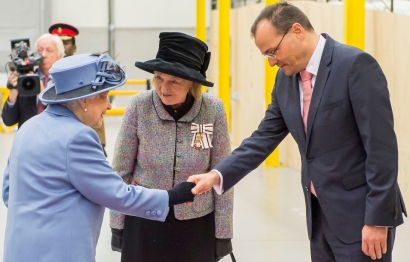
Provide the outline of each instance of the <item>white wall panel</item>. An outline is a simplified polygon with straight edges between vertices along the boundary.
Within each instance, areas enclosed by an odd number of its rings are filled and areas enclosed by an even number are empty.
[[[63,0],[53,0],[51,4],[52,4],[51,15],[51,23],[55,23],[60,22],[68,23],[74,25],[78,27],[96,28],[107,27],[108,23],[108,0],[69,0],[71,1]]]
[[[143,0],[115,0],[115,23],[116,27],[159,28],[190,28],[195,27],[196,19],[196,0],[153,0],[149,1]],[[210,0],[207,0],[206,8],[207,6],[207,26],[209,26]]]
[[[196,0],[115,0],[113,9],[114,19],[115,28],[190,28],[195,27],[196,19]],[[68,2],[65,0],[52,0],[52,23],[59,22],[64,22],[72,24],[78,27],[94,28],[99,27],[106,27],[108,23],[108,0],[71,0]],[[206,20],[209,27],[210,0],[207,0],[206,6],[207,10]]]

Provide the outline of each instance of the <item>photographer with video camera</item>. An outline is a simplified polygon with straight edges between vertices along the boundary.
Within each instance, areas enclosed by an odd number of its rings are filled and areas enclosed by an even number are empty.
[[[7,86],[10,90],[9,96],[3,106],[2,114],[2,118],[5,125],[10,126],[18,123],[19,129],[23,123],[32,117],[42,112],[46,107],[42,102],[38,100],[38,94],[46,87],[48,82],[52,81],[49,76],[49,70],[53,64],[64,56],[64,48],[62,40],[58,36],[49,34],[44,34],[37,39],[35,47],[36,53],[30,50],[28,39],[12,40],[12,52],[11,56],[12,60],[9,64],[10,73],[9,73]]]

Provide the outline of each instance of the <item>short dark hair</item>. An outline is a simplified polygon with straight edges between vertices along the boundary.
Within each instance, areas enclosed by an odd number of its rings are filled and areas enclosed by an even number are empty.
[[[269,20],[273,26],[279,34],[283,34],[295,23],[301,24],[303,28],[309,31],[314,30],[307,16],[298,8],[286,2],[282,2],[271,5],[265,7],[261,12],[254,22],[251,28],[251,36],[255,37],[257,27],[259,23],[263,20]]]
[[[72,37],[71,40],[73,46],[75,46],[75,37]]]

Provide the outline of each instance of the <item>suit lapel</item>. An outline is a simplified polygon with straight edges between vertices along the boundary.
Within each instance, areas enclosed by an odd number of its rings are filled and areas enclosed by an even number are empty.
[[[291,79],[292,83],[291,84],[292,88],[291,89],[292,94],[291,92],[292,101],[291,108],[297,108],[297,110],[291,110],[293,114],[293,117],[296,128],[295,129],[299,140],[301,145],[306,145],[306,137],[304,131],[303,122],[301,112],[301,105],[300,96],[299,83],[298,74],[295,74]]]
[[[329,65],[331,62],[331,60],[335,41],[327,35],[323,35],[326,39],[326,44],[325,44],[315,83],[310,105],[309,110],[308,117],[307,121],[306,148],[308,147],[312,128],[316,115],[326,84],[330,71],[331,71]]]

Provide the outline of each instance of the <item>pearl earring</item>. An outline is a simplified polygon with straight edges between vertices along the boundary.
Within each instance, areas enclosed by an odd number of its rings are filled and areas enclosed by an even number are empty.
[[[85,108],[84,111],[87,112],[87,108]]]

